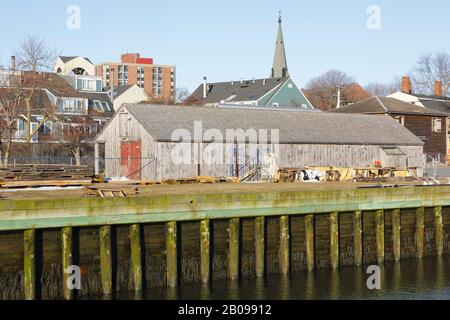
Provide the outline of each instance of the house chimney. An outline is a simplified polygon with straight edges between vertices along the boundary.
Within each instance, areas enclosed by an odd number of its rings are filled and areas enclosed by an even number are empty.
[[[207,78],[205,75],[203,78],[203,99],[206,99],[207,95]]]
[[[402,92],[409,94],[413,93],[412,92],[412,88],[411,81],[409,76],[404,76],[402,79],[401,84],[401,88]]]
[[[15,71],[16,69],[16,58],[15,56],[11,56],[11,67],[10,65],[11,70]]]
[[[434,92],[435,96],[442,97],[443,95],[443,84],[441,80],[437,80],[439,81],[435,81]]]

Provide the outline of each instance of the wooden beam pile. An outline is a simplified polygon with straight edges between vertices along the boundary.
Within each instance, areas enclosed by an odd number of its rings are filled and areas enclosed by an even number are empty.
[[[239,178],[231,177],[224,177],[202,176],[198,176],[196,177],[192,177],[173,179],[166,179],[161,181],[161,184],[196,184],[211,183],[209,184],[216,183],[239,183]]]
[[[93,170],[87,166],[56,165],[50,164],[23,164],[17,165],[0,166],[0,182],[5,181],[25,181],[60,180],[92,180]]]

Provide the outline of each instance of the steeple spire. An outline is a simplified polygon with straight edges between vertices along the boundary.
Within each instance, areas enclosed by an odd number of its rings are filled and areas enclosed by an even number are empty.
[[[285,77],[289,77],[286,58],[283,36],[281,22],[282,24],[281,14],[281,10],[279,13],[278,25],[278,29],[276,43],[274,59],[273,64],[271,76],[273,78]]]

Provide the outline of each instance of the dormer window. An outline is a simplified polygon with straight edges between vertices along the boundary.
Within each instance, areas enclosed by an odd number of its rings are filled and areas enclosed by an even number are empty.
[[[96,100],[94,102],[94,107],[97,112],[104,112],[103,106],[102,105],[100,101]]]

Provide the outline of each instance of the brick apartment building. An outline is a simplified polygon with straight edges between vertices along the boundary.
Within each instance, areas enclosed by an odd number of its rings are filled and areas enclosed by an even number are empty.
[[[96,75],[102,77],[103,87],[110,87],[112,80],[115,87],[135,84],[142,88],[150,97],[166,99],[174,99],[176,91],[176,67],[172,65],[155,65],[152,58],[142,58],[139,53],[126,53],[121,56],[121,62],[105,62],[96,65]]]

